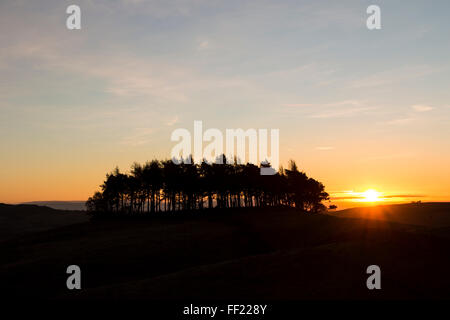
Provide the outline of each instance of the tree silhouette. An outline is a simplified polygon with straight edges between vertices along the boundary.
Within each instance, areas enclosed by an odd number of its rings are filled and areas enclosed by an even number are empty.
[[[309,177],[303,172],[299,170],[295,162],[291,160],[287,169],[280,168],[275,175],[260,175],[260,167],[253,164],[240,164],[235,161],[231,164],[227,163],[225,155],[218,159],[222,162],[209,164],[205,159],[200,165],[195,164],[192,158],[187,162],[176,164],[171,160],[160,161],[154,160],[141,165],[137,163],[133,164],[129,174],[121,173],[117,167],[111,173],[107,174],[104,182],[101,186],[101,192],[97,192],[89,198],[86,204],[88,211],[95,215],[140,215],[161,212],[189,211],[218,208],[271,207],[281,206],[294,207],[300,211],[316,213],[327,209],[321,202],[329,199],[329,195],[325,191],[323,184]],[[260,166],[268,167],[268,163],[264,163]]]

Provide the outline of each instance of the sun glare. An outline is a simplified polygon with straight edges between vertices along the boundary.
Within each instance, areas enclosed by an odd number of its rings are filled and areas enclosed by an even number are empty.
[[[373,202],[380,201],[380,193],[375,190],[371,189],[369,189],[362,193],[363,199],[363,201],[369,202]]]

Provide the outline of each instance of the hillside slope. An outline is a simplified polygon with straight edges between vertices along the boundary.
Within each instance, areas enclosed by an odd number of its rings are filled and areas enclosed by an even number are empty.
[[[338,218],[326,215],[308,215],[291,210],[258,210],[228,211],[188,217],[174,217],[162,219],[97,221],[67,226],[24,236],[18,239],[0,243],[0,280],[3,288],[2,292],[10,297],[75,298],[201,299],[387,299],[450,298],[450,278],[447,271],[450,267],[450,242],[447,238],[432,234],[429,228],[391,223],[385,221]],[[79,264],[83,276],[81,292],[69,292],[65,287],[67,265]],[[382,272],[382,291],[369,291],[366,287],[366,267],[372,264],[380,265]]]
[[[337,217],[369,219],[396,222],[404,224],[418,225],[423,226],[439,228],[450,227],[450,202],[438,203],[431,203],[417,203],[388,205],[382,205],[370,207],[362,207],[343,210],[331,213],[330,214]]]
[[[33,205],[15,205],[1,204],[0,202],[0,241],[10,238],[23,235],[29,233],[51,229],[71,224],[84,222],[88,221],[88,217],[84,212],[70,211],[62,211],[53,209],[48,207]]]

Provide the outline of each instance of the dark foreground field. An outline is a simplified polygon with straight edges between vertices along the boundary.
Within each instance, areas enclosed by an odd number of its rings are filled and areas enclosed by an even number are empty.
[[[419,207],[410,205],[399,206],[403,215],[410,213],[412,221],[402,218],[402,224],[386,221],[356,218],[344,218],[328,215],[308,215],[286,209],[256,210],[218,212],[193,216],[138,220],[94,221],[73,224],[38,232],[29,232],[0,242],[0,279],[2,295],[12,298],[18,297],[71,299],[82,298],[194,299],[325,299],[383,299],[450,298],[450,245],[449,228],[450,204],[423,204]],[[82,272],[82,290],[70,291],[66,289],[66,267],[73,264],[80,265]],[[381,290],[367,290],[366,285],[366,267],[373,264],[381,267]],[[434,218],[449,223],[429,224],[429,215],[424,214],[422,223],[417,219],[418,211],[434,212]]]

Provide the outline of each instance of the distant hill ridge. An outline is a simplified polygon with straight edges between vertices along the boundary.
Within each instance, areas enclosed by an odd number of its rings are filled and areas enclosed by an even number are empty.
[[[41,206],[33,204],[23,204],[13,205],[0,203],[0,241],[9,238],[22,235],[26,233],[42,231],[71,224],[85,222],[89,220],[89,218],[84,211],[69,211],[59,210],[45,206]]]
[[[31,201],[33,202],[28,202],[20,203],[26,205],[31,205],[46,206],[54,209],[63,210],[69,210],[82,211],[86,210],[85,203],[87,201]]]

